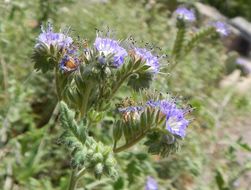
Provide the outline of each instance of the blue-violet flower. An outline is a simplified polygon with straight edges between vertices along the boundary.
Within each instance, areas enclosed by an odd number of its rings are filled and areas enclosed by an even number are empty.
[[[113,54],[113,66],[117,67],[121,66],[124,62],[124,58],[128,55],[126,50],[122,47],[120,46],[118,41],[108,38],[103,38],[97,37],[94,43],[95,48],[101,53],[101,56],[106,56],[110,54]]]
[[[146,65],[150,66],[150,70],[155,74],[159,72],[160,69],[159,58],[151,53],[152,52],[144,48],[134,48],[134,51],[137,57],[138,55],[142,60],[146,62]]]
[[[175,103],[171,101],[166,100],[156,101],[151,100],[147,102],[146,105],[151,106],[151,107],[160,109],[160,110],[166,117],[166,129],[171,133],[175,135],[177,135],[183,138],[184,136],[185,138],[186,131],[187,125],[188,127],[189,122],[185,117],[185,115],[187,111],[177,107]]]
[[[158,190],[158,185],[156,181],[153,177],[149,176],[148,175],[147,180],[145,186],[145,190]]]
[[[214,28],[215,26],[216,32],[217,32],[222,36],[228,36],[230,34],[230,30],[228,26],[224,23],[220,21],[215,21],[217,22],[214,22],[211,24]]]
[[[177,15],[178,19],[183,19],[185,21],[192,22],[196,20],[196,19],[195,15],[193,11],[188,9],[184,7],[180,7],[176,9],[175,14]]]
[[[47,28],[44,28],[42,25],[41,28],[42,33],[38,36],[37,41],[38,41],[35,47],[37,47],[40,43],[44,43],[45,44],[49,47],[52,45],[54,46],[58,46],[60,48],[64,48],[69,47],[72,43],[73,42],[72,38],[62,33],[55,33],[53,32],[53,28],[51,24],[49,22]]]
[[[236,60],[236,64],[242,66],[247,73],[251,73],[251,66],[250,62],[246,59],[241,57],[238,57]]]

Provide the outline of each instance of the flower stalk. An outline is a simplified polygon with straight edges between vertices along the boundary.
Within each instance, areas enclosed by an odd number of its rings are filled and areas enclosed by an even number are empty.
[[[185,22],[183,20],[179,19],[177,21],[177,26],[178,30],[177,32],[175,41],[173,47],[172,51],[172,55],[175,60],[178,60],[180,57],[183,46],[186,30],[185,27]]]
[[[131,147],[133,146],[145,137],[146,133],[147,132],[145,132],[141,134],[135,138],[130,142],[129,142],[124,145],[120,147],[116,148],[116,144],[114,147],[113,151],[114,153],[118,153],[130,148]]]
[[[58,102],[60,102],[62,98],[61,96],[61,92],[59,84],[59,79],[58,70],[57,66],[54,70],[55,74],[55,80],[56,92],[58,100]]]
[[[92,82],[89,82],[86,86],[86,88],[84,90],[84,95],[82,103],[80,110],[80,118],[84,118],[86,114],[88,106],[88,102],[91,92],[93,88],[93,86]]]
[[[205,29],[203,29],[198,32],[187,42],[185,46],[183,55],[185,56],[191,52],[191,51],[198,43],[206,38],[211,35],[215,34],[215,28],[213,27],[208,27]]]
[[[76,184],[77,186],[76,174],[75,170],[72,170],[71,177],[70,175],[70,180],[68,188],[68,190],[75,190]]]
[[[69,185],[67,190],[74,190],[76,189],[78,180],[83,176],[86,170],[85,169],[84,167],[83,169],[82,169],[78,172],[77,173],[75,169],[72,170],[72,171],[70,179]]]
[[[116,85],[112,90],[111,94],[110,99],[115,95],[118,90],[128,77],[130,77],[133,73],[134,72],[130,72],[126,74],[125,73],[124,77],[121,78],[120,81],[117,82]]]

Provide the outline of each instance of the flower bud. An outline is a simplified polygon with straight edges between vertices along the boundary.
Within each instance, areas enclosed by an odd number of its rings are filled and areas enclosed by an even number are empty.
[[[94,170],[96,178],[100,178],[102,174],[103,170],[103,166],[102,163],[98,163],[95,167]]]
[[[103,159],[103,155],[100,153],[95,153],[92,158],[92,161],[97,162],[101,162]]]

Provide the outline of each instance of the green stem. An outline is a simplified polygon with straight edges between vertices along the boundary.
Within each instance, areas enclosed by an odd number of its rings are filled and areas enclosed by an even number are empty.
[[[174,64],[171,66],[170,71],[171,71],[176,67],[178,62],[177,61],[181,55],[183,57],[187,55],[191,52],[191,51],[198,43],[206,38],[211,35],[215,35],[215,28],[213,27],[208,27],[206,28],[201,30],[194,35],[184,46],[184,49],[183,47],[183,43],[184,39],[185,29],[179,28],[179,31],[178,31],[175,43],[173,50]],[[184,30],[184,34],[182,34],[182,30]]]
[[[69,185],[67,190],[75,190],[75,189],[77,185],[78,180],[83,176],[85,172],[85,168],[83,168],[78,172],[75,171],[77,170],[73,170],[71,174]]]
[[[93,88],[92,84],[90,81],[86,86],[84,93],[85,95],[83,99],[82,104],[80,110],[80,118],[83,118],[85,115],[87,110],[88,102],[91,92]]]
[[[57,67],[56,69],[55,67],[55,78],[56,92],[58,99],[59,103],[60,102],[62,97],[61,96],[61,92],[59,84],[58,71]]]
[[[208,27],[204,29],[203,29],[195,34],[190,40],[186,43],[184,51],[184,56],[185,56],[190,53],[193,48],[201,41],[205,38],[206,38],[211,35],[215,35],[215,28],[213,27]]]
[[[108,178],[104,178],[106,179],[102,179],[98,181],[94,181],[94,182],[89,184],[84,188],[87,190],[88,190],[91,189],[89,190],[94,189],[98,189],[98,186],[103,185],[104,183],[104,185],[111,181],[112,183],[112,180]]]
[[[69,185],[67,189],[70,190],[75,190],[75,188],[77,184],[77,182],[75,170],[73,170],[71,174]]]
[[[177,60],[178,60],[181,54],[181,52],[183,48],[183,44],[185,36],[185,32],[186,32],[185,28],[185,24],[184,21],[178,19],[177,22],[178,31],[177,32],[175,41],[173,47],[172,51],[172,55],[176,61]]]
[[[113,146],[113,150],[116,149],[117,143],[117,141],[115,141]]]
[[[145,137],[146,132],[144,132],[138,136],[134,139],[132,139],[134,140],[130,142],[125,144],[126,145],[120,146],[122,147],[114,148],[113,151],[115,153],[117,153],[125,150],[131,147],[137,143],[142,139]]]
[[[123,83],[129,76],[133,74],[133,72],[131,72],[127,73],[126,76],[125,74],[123,78],[122,76],[122,79],[118,82],[116,82],[116,86],[113,88],[110,98],[112,98]]]
[[[77,174],[77,179],[78,179],[83,176],[86,170],[86,168],[82,168]]]

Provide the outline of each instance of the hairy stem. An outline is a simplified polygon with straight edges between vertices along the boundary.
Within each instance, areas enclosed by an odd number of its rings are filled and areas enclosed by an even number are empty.
[[[84,92],[85,93],[85,97],[84,95],[80,111],[80,118],[83,118],[85,115],[87,111],[88,102],[91,92],[93,88],[92,84],[91,82],[87,84]]]
[[[190,53],[193,48],[201,41],[211,35],[214,35],[215,33],[215,28],[213,27],[208,27],[205,29],[203,29],[195,34],[190,40],[186,43],[184,51],[184,56]]]
[[[177,20],[177,25],[178,29],[172,51],[172,55],[176,61],[177,60],[178,60],[181,54],[181,52],[183,48],[183,44],[185,36],[185,25],[184,21],[180,20]]]
[[[117,148],[114,147],[113,152],[116,153],[123,151],[131,147],[137,143],[142,139],[145,137],[146,133],[146,131],[144,132],[135,138],[130,142],[129,142],[122,146]]]
[[[76,184],[77,186],[77,181],[75,169],[74,171],[73,169],[71,175],[69,185],[67,189],[70,190],[75,190]]]
[[[112,183],[112,180],[108,178],[103,178],[105,179],[100,179],[99,181],[95,181],[91,183],[86,186],[86,189],[98,189],[98,187],[101,188],[101,185],[105,184],[104,185],[111,181]]]
[[[86,168],[82,168],[77,174],[77,179],[78,179],[84,175]]]
[[[61,96],[61,92],[59,84],[58,70],[56,66],[55,71],[55,78],[56,92],[58,98],[58,102],[61,101],[62,97]]]
[[[78,172],[75,171],[77,170],[72,170],[72,171],[70,179],[69,185],[67,190],[75,190],[75,189],[77,185],[78,180],[83,176],[85,172],[85,168],[83,168]]]
[[[10,96],[8,96],[8,90],[7,92],[8,86],[8,80],[9,82],[8,77],[8,69],[6,65],[6,63],[4,59],[4,58],[1,57],[0,59],[0,63],[2,67],[3,79],[3,88],[5,92],[6,96],[5,95],[6,99]]]
[[[127,73],[126,76],[125,74],[123,78],[122,76],[122,79],[115,84],[117,85],[113,88],[110,98],[112,98],[123,83],[132,73],[133,75],[133,72],[131,72]]]

